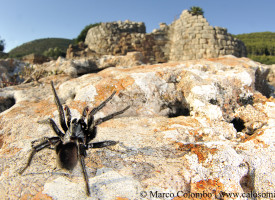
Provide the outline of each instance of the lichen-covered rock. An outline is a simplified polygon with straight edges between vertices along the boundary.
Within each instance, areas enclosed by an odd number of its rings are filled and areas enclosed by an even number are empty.
[[[118,117],[102,124],[98,128],[98,134],[94,141],[113,140],[118,141],[117,145],[105,148],[88,150],[88,155],[85,160],[89,177],[91,193],[90,199],[199,199],[193,195],[207,193],[207,199],[243,199],[239,197],[229,197],[232,192],[240,195],[273,193],[275,182],[274,172],[275,166],[272,160],[274,156],[275,108],[275,101],[273,97],[267,98],[255,89],[256,70],[264,74],[266,69],[248,59],[229,56],[220,58],[188,61],[177,63],[168,63],[156,65],[138,66],[130,68],[108,68],[98,73],[88,74],[75,78],[58,75],[45,78],[39,83],[32,83],[0,89],[0,97],[15,99],[14,105],[0,114],[0,194],[3,199],[86,199],[85,185],[80,165],[71,173],[56,168],[55,153],[51,149],[46,149],[36,154],[31,165],[21,177],[17,172],[26,164],[31,148],[31,141],[42,137],[55,135],[46,122],[50,116],[58,123],[58,113],[49,83],[53,80],[62,104],[68,105],[71,109],[73,117],[80,117],[83,108],[87,105],[91,108],[98,105],[114,91],[118,92],[113,98],[95,117],[101,117],[130,105],[130,109]],[[266,84],[264,80],[256,82]]]
[[[12,59],[0,59],[0,88],[5,87],[10,85],[14,85],[20,83],[22,80],[18,77],[18,73],[23,69],[26,64],[25,63],[18,60]]]

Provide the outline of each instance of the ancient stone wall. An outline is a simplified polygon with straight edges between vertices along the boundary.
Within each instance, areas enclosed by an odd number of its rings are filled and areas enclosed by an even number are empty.
[[[115,22],[103,23],[99,26],[92,28],[88,31],[85,43],[91,51],[95,52],[99,55],[126,55],[127,52],[138,51],[142,53],[147,63],[159,63],[171,61],[176,61],[205,58],[213,58],[225,55],[233,55],[239,57],[246,56],[246,49],[243,43],[235,38],[227,32],[227,29],[218,27],[212,27],[202,15],[194,16],[185,9],[178,20],[176,20],[169,26],[163,23],[160,24],[160,28],[155,30],[151,33],[147,34],[145,32],[145,25],[141,22],[122,21]]]
[[[88,31],[87,36],[85,42],[91,50],[95,51],[98,55],[125,55],[129,52],[138,51],[142,53],[147,63],[161,62],[165,62],[168,60],[163,58],[164,56],[162,48],[162,44],[159,40],[155,38],[155,34],[145,34],[145,27],[144,23],[140,22],[135,22],[127,21],[123,22],[119,21],[120,22],[115,22],[103,23],[99,26],[92,28]]]
[[[120,42],[122,37],[124,37],[130,34],[135,34],[138,39],[142,39],[144,37],[142,37],[145,33],[145,26],[143,22],[133,22],[127,21],[123,22],[119,21],[117,22],[113,22],[103,23],[100,25],[92,28],[88,31],[87,36],[85,42],[88,46],[91,49],[95,51],[99,54],[105,55],[106,54],[116,54],[117,48],[117,46]]]
[[[227,32],[227,29],[219,27],[214,27],[210,26],[206,19],[202,15],[194,16],[184,9],[179,19],[173,22],[170,26],[170,31],[169,35],[170,39],[170,55],[169,59],[174,61],[195,59],[217,57],[225,55],[233,55],[239,57],[246,56],[246,50],[244,44],[239,40],[235,38]]]

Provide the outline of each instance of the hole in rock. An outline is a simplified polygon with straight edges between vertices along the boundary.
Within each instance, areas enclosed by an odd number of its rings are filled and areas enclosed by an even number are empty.
[[[245,130],[244,121],[240,118],[235,118],[230,122],[233,123],[234,128],[238,131],[236,132],[241,132],[244,128]]]
[[[170,108],[170,112],[168,113],[168,117],[171,118],[181,116],[190,116],[190,111],[187,105],[186,106],[181,103],[183,102],[176,101],[175,103],[171,104],[168,105],[168,108]]]
[[[242,97],[238,98],[237,102],[242,106],[244,106],[249,105],[247,104],[253,105],[254,101],[254,97],[251,95],[250,95],[246,97]]]
[[[12,97],[0,97],[0,113],[12,107],[15,103],[15,99]]]
[[[247,174],[241,178],[240,183],[241,186],[244,192],[248,193],[254,190],[254,185],[252,177],[248,174]]]
[[[213,105],[218,105],[218,101],[215,99],[210,99],[209,102],[210,103]]]

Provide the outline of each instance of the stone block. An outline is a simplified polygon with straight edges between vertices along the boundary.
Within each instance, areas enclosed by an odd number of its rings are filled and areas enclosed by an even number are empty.
[[[202,34],[202,38],[209,39],[214,39],[214,35],[212,34],[208,34],[204,33],[206,34]]]
[[[204,38],[201,38],[200,40],[200,44],[204,44],[208,41]]]
[[[225,39],[225,35],[219,34],[216,35],[217,39],[225,40],[223,39]]]

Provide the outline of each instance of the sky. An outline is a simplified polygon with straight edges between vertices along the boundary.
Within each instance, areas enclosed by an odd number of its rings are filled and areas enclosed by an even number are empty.
[[[182,11],[188,9],[192,6],[198,6],[202,8],[204,12],[204,16],[211,26],[218,26],[227,28],[229,33],[233,34],[237,34],[268,31],[275,32],[275,0],[0,0],[0,39],[5,41],[5,52],[9,52],[13,48],[22,44],[36,39],[47,38],[65,38],[72,39],[77,37],[83,28],[87,25],[99,22],[123,21],[128,20],[145,23],[147,33],[151,33],[153,29],[159,28],[159,23],[163,22],[170,24],[179,17]]]

